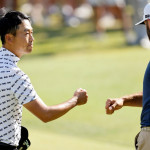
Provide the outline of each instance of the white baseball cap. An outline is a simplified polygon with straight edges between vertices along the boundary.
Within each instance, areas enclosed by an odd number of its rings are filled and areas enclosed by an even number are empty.
[[[150,3],[149,3],[145,6],[144,11],[143,20],[142,20],[139,22],[134,25],[141,25],[145,23],[143,22],[149,19],[150,19]]]

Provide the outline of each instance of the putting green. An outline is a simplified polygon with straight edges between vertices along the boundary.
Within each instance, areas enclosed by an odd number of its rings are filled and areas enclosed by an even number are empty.
[[[104,150],[108,149],[115,150],[130,150],[134,148],[132,147],[133,148],[128,147],[124,147],[112,144],[109,140],[108,143],[104,143],[100,141],[95,141],[91,139],[91,140],[78,137],[69,136],[47,132],[40,130],[38,130],[32,129],[30,136],[30,137],[32,144],[29,150],[78,150]]]

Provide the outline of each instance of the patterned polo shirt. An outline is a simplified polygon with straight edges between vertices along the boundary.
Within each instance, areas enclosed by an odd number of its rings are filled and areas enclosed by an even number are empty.
[[[32,85],[28,76],[22,71],[17,67],[17,63],[20,59],[17,57],[12,53],[6,49],[4,48],[0,48],[0,142],[6,143],[10,145],[17,146],[19,142],[20,138],[21,129],[22,109],[23,104],[27,103],[38,98],[38,96],[35,91]]]

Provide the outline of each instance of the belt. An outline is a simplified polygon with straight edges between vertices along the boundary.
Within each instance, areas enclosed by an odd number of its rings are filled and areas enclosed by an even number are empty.
[[[141,130],[142,131],[150,131],[150,126],[146,127],[142,127]]]

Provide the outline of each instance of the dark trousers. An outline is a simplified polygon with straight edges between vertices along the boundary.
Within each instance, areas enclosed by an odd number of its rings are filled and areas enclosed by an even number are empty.
[[[16,150],[18,149],[14,146],[13,146],[0,142],[0,150]]]

